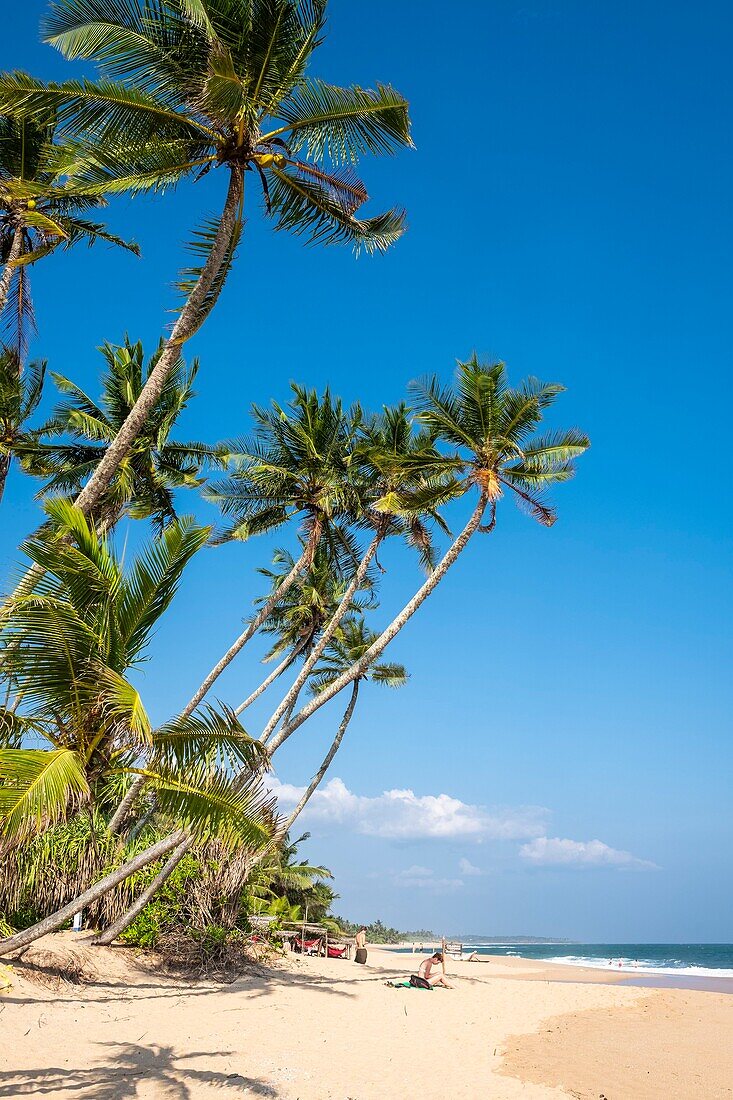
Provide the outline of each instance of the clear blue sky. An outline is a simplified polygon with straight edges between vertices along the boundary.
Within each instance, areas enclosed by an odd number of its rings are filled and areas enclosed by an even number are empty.
[[[730,479],[726,472],[730,412],[733,162],[730,149],[733,18],[728,4],[538,2],[438,3],[332,0],[328,40],[312,70],[332,82],[392,82],[411,100],[416,151],[362,166],[375,206],[401,202],[409,212],[409,234],[384,258],[354,260],[346,249],[314,250],[271,230],[252,203],[240,259],[215,315],[191,347],[202,359],[197,398],[180,433],[212,440],[245,431],[249,402],[286,398],[290,378],[375,405],[400,399],[410,379],[427,371],[450,375],[455,358],[477,350],[506,360],[514,378],[531,373],[567,384],[557,422],[582,425],[594,441],[574,483],[558,494],[561,521],[549,532],[505,507],[496,534],[475,544],[392,650],[413,675],[399,694],[369,689],[332,772],[340,781],[312,815],[309,853],[333,868],[345,915],[441,931],[518,932],[603,940],[730,940],[733,899],[731,802]],[[154,346],[188,229],[222,201],[224,180],[214,174],[163,199],[119,200],[108,213],[115,230],[138,237],[144,260],[102,250],[54,257],[34,274],[40,333],[34,352],[94,391],[100,362],[94,346],[128,332]],[[229,642],[258,590],[254,568],[268,562],[271,542],[201,553],[157,641],[144,677],[145,697],[156,718],[175,710]],[[37,40],[40,0],[6,12],[0,62],[51,79],[79,71]],[[4,583],[17,557],[14,547],[37,519],[30,486],[14,475],[0,518],[0,569]],[[277,768],[281,782],[301,784],[318,761],[338,716],[337,705],[309,724]],[[419,580],[410,559],[393,553],[386,560],[384,619]],[[220,681],[218,694],[234,704],[256,680],[258,651]],[[413,790],[416,799],[380,797],[394,788]],[[442,793],[466,806],[424,801]]]

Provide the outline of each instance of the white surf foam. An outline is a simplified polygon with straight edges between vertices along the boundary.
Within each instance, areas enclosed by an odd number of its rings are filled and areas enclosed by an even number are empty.
[[[725,978],[733,978],[733,969],[715,968],[709,968],[697,966],[660,966],[655,960],[636,960],[625,958],[614,958],[611,962],[594,957],[574,956],[559,956],[549,958],[545,961],[570,966],[583,967],[634,974],[640,973],[673,976],[691,976]]]

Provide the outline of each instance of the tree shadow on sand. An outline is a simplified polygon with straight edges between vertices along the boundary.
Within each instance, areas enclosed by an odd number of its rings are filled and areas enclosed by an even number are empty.
[[[144,1046],[137,1043],[110,1043],[100,1044],[109,1051],[104,1065],[79,1069],[64,1067],[47,1067],[17,1072],[0,1070],[0,1097],[11,1098],[27,1096],[76,1096],[91,1100],[134,1100],[140,1095],[139,1087],[153,1085],[170,1100],[193,1100],[200,1095],[200,1087],[205,1085],[249,1096],[277,1098],[279,1094],[273,1086],[264,1081],[235,1072],[198,1069],[184,1064],[188,1061],[203,1057],[214,1058],[231,1056],[231,1051],[176,1053],[172,1047],[155,1044]]]

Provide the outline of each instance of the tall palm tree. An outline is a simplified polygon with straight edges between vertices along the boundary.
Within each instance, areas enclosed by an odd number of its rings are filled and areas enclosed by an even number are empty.
[[[3,496],[7,476],[14,458],[26,463],[37,454],[38,448],[35,433],[29,429],[27,421],[38,406],[42,396],[46,365],[45,361],[35,361],[27,365],[25,373],[21,374],[20,356],[17,350],[0,346],[0,502]]]
[[[92,193],[60,184],[58,178],[65,168],[66,151],[56,142],[57,122],[54,112],[39,112],[34,118],[23,118],[10,114],[0,116],[0,289],[0,321],[3,339],[23,354],[29,333],[35,328],[27,267],[62,246],[67,247],[83,241],[89,244],[103,240],[139,254],[138,246],[109,233],[104,226],[83,216],[90,209],[107,205],[99,191]]]
[[[362,586],[384,540],[391,536],[400,536],[417,549],[424,567],[430,569],[435,565],[431,527],[437,525],[447,531],[438,509],[456,494],[455,460],[440,453],[426,432],[414,432],[413,417],[402,403],[360,423],[357,445],[354,450],[354,465],[361,492],[361,510],[358,521],[372,536],[348,586],[316,644],[312,648],[297,678],[272,715],[262,733],[261,740],[267,742],[278,723],[291,712],[296,699],[324,650],[336,633],[343,618],[350,612],[355,592]]]
[[[38,440],[51,440],[36,448],[32,460],[25,465],[29,472],[48,479],[39,495],[78,494],[133,407],[160,355],[160,348],[145,366],[143,345],[126,337],[121,347],[106,343],[100,348],[105,361],[101,398],[96,403],[76,384],[58,373],[51,374],[63,397],[50,418],[37,433]],[[157,531],[176,519],[174,496],[175,489],[199,487],[203,482],[202,471],[206,465],[222,466],[218,448],[199,442],[176,442],[170,437],[177,420],[194,395],[193,384],[200,364],[195,359],[189,368],[180,358],[168,377],[139,435],[91,514],[108,532],[125,513],[134,518],[151,518]]]
[[[552,526],[557,516],[542,498],[545,488],[573,477],[575,459],[589,447],[588,437],[576,429],[551,432],[538,438],[535,434],[546,410],[565,388],[557,384],[544,384],[531,377],[517,388],[509,387],[504,363],[482,364],[475,353],[468,362],[458,364],[455,386],[443,388],[435,377],[413,384],[420,420],[436,440],[457,449],[454,455],[460,461],[462,493],[477,493],[477,500],[468,521],[425,582],[358,661],[340,675],[278,731],[268,747],[274,752],[305,720],[370,666],[432,593],[477,531],[491,532],[495,527],[497,503],[506,489],[541,525]],[[488,508],[489,524],[482,523]]]
[[[194,242],[202,263],[184,278],[185,303],[157,365],[133,411],[77,501],[84,510],[93,506],[143,423],[182,344],[197,330],[213,307],[230,266],[241,233],[245,172],[259,180],[265,208],[278,227],[322,243],[347,242],[369,251],[386,249],[403,231],[404,215],[397,209],[364,220],[357,216],[368,195],[352,168],[364,153],[385,154],[411,144],[406,101],[390,86],[337,88],[306,74],[311,56],[321,41],[325,22],[326,0],[171,0],[163,5],[151,0],[57,0],[45,24],[45,37],[69,58],[95,60],[101,79],[46,85],[18,73],[0,79],[0,110],[12,110],[32,119],[52,109],[77,142],[80,157],[74,174],[79,183],[102,191],[160,189],[222,167],[229,179],[222,216],[205,224]]]
[[[229,523],[217,540],[243,539],[275,530],[292,519],[300,519],[304,535],[302,553],[244,630],[208,674],[182,713],[186,714],[196,707],[222,672],[239,653],[273,611],[280,599],[311,565],[321,540],[328,546],[333,563],[352,557],[355,551],[343,524],[360,513],[360,487],[351,475],[352,455],[360,417],[359,409],[346,410],[327,388],[322,396],[293,384],[293,397],[285,408],[274,402],[269,410],[253,406],[254,436],[221,445],[235,467],[230,477],[206,488],[205,497],[218,505]]]

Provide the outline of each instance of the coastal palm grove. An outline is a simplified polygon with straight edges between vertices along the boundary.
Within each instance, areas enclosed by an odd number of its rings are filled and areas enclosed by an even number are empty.
[[[404,687],[409,676],[394,641],[474,540],[488,560],[503,510],[513,501],[534,521],[549,528],[557,518],[546,491],[570,478],[589,441],[579,429],[546,429],[543,420],[563,389],[555,382],[510,379],[504,364],[470,355],[442,376],[406,377],[404,402],[379,408],[348,406],[332,391],[282,383],[267,407],[252,407],[232,440],[182,440],[176,419],[195,400],[194,381],[217,375],[200,339],[200,361],[188,359],[186,345],[213,311],[233,308],[221,291],[247,242],[242,234],[245,212],[320,247],[345,245],[368,254],[398,246],[406,218],[399,206],[373,210],[359,174],[361,162],[411,148],[408,101],[390,85],[335,87],[318,78],[317,49],[326,32],[326,0],[56,0],[46,14],[41,33],[67,59],[85,62],[87,77],[49,83],[23,71],[0,75],[0,499],[9,476],[38,504],[11,577],[5,577],[0,624],[0,951],[9,952],[67,924],[79,912],[99,944],[119,937],[144,946],[239,943],[257,914],[280,920],[327,920],[334,897],[329,872],[298,857],[298,818],[328,772],[358,708],[367,712],[373,692]],[[177,203],[175,184],[190,186],[209,172],[217,179],[221,213],[190,228],[191,263],[178,274],[179,307],[172,327],[163,316],[158,346],[145,348],[135,338],[135,317],[124,318],[129,337],[88,332],[101,346],[97,391],[76,382],[68,365],[30,358],[35,333],[30,283],[36,264],[47,264],[61,280],[66,248],[95,240],[138,251],[91,217],[123,193],[148,193],[148,202]],[[281,547],[231,593],[242,618],[238,633],[220,638],[220,658],[161,725],[152,721],[137,672],[198,556],[266,533]],[[333,740],[291,812],[279,810],[267,788],[278,750],[324,707]],[[382,564],[401,543],[412,552],[399,610],[380,608]],[[242,695],[220,702],[214,685],[235,661]],[[219,510],[219,522],[206,526],[195,519],[201,495]],[[267,701],[268,721],[253,729],[247,712],[254,700]],[[250,656],[256,637],[268,645],[264,665]],[[143,534],[127,549],[126,534],[134,523]]]

